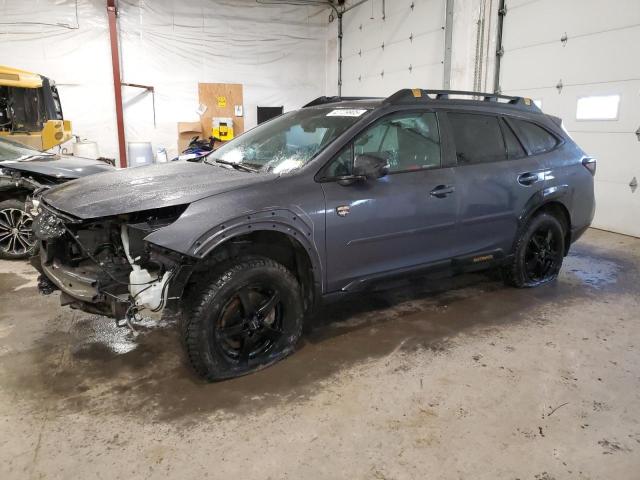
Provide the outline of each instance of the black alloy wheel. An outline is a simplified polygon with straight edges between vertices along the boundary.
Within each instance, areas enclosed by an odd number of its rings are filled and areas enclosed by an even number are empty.
[[[248,364],[248,362],[268,353],[284,333],[282,329],[282,306],[279,293],[268,285],[255,284],[248,286],[242,287],[226,302],[219,315],[215,331],[216,339],[225,355],[230,359],[244,365]]]
[[[293,352],[302,333],[303,317],[303,304],[300,285],[296,277],[283,265],[269,258],[255,255],[248,255],[225,261],[208,272],[199,274],[181,300],[179,325],[184,346],[190,365],[199,376],[210,381],[226,379],[244,375],[266,367],[280,360]]]
[[[520,232],[512,259],[503,269],[504,280],[508,284],[519,288],[540,286],[556,279],[562,266],[565,252],[565,223],[561,221],[555,216],[548,213],[540,213],[531,218]]]
[[[538,228],[530,237],[525,254],[525,273],[528,279],[533,282],[538,282],[542,281],[555,272],[559,271],[558,263],[561,258],[559,247],[560,242],[552,228],[548,225]]]

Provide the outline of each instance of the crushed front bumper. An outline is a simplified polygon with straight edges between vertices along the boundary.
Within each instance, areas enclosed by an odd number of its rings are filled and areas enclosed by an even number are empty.
[[[58,260],[54,259],[49,263],[44,262],[42,257],[46,258],[46,254],[41,247],[41,269],[43,274],[63,292],[72,297],[78,300],[88,302],[98,302],[100,295],[97,289],[98,279],[85,271],[81,271],[64,265]]]

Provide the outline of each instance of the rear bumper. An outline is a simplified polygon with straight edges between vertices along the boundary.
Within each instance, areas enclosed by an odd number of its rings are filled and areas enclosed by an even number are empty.
[[[575,243],[588,229],[591,225],[587,225],[577,228],[572,228],[571,231],[571,243]]]

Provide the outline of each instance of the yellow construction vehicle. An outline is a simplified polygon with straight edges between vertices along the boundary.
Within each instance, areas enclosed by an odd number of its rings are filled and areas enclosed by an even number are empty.
[[[0,137],[4,137],[42,151],[47,150],[72,138],[71,121],[64,120],[59,96],[56,86],[46,77],[33,73],[0,65]]]

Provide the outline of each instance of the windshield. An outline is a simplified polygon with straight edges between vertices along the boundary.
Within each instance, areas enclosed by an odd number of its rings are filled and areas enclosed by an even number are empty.
[[[25,159],[34,156],[39,156],[43,154],[19,143],[0,138],[0,161],[19,160]]]
[[[249,131],[219,148],[207,156],[206,163],[229,163],[260,172],[285,173],[301,168],[343,132],[357,121],[367,110],[363,109],[329,108],[310,108],[287,113]]]

